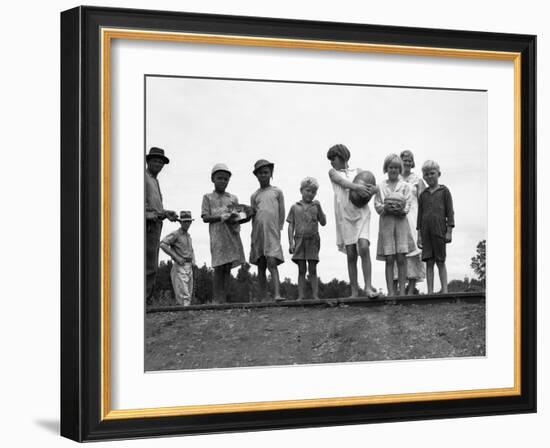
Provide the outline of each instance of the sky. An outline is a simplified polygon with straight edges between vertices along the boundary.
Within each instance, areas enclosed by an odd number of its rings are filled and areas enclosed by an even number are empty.
[[[475,276],[469,264],[479,241],[487,237],[487,92],[380,86],[357,86],[326,84],[147,76],[146,81],[146,150],[152,146],[164,148],[170,160],[158,177],[166,210],[191,210],[195,219],[190,229],[198,266],[210,263],[208,226],[200,218],[202,196],[214,190],[210,177],[211,167],[218,162],[226,163],[233,173],[227,191],[237,196],[240,202],[249,204],[251,194],[260,186],[252,173],[254,161],[266,158],[276,164],[272,183],[284,192],[287,214],[291,205],[300,199],[300,181],[308,175],[317,178],[320,184],[317,197],[327,216],[327,226],[320,227],[321,247],[318,274],[324,282],[335,278],[348,281],[346,256],[337,250],[332,187],[328,175],[330,164],[326,157],[327,150],[336,143],[344,143],[351,151],[350,167],[371,170],[379,183],[384,178],[382,167],[385,156],[407,149],[413,152],[416,164],[414,171],[421,175],[421,164],[429,158],[440,164],[442,174],[439,182],[449,188],[454,199],[455,225],[452,243],[447,246],[447,266],[449,280]],[[379,219],[371,203],[371,253],[374,287],[385,289],[384,262],[375,260]],[[288,252],[287,224],[280,235],[286,262],[278,267],[282,279],[288,277],[296,283],[297,269]],[[249,254],[251,223],[241,225],[241,237],[247,258]],[[164,221],[163,236],[178,228],[179,224]],[[425,281],[418,285],[421,292],[426,290]],[[161,251],[161,260],[170,258]]]

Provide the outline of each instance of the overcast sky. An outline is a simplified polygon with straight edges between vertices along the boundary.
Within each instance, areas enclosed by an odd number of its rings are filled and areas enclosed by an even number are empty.
[[[487,92],[386,87],[330,85],[232,80],[146,77],[146,148],[157,146],[164,148],[171,161],[158,176],[166,209],[191,210],[195,219],[190,229],[198,265],[210,262],[208,226],[200,218],[202,196],[213,190],[209,173],[216,162],[226,163],[234,173],[226,191],[236,195],[241,203],[250,203],[250,196],[259,186],[252,172],[254,162],[263,157],[275,163],[273,184],[284,192],[287,213],[292,204],[300,199],[299,184],[305,176],[314,176],[320,184],[318,197],[327,215],[327,225],[320,228],[321,248],[318,272],[323,282],[335,278],[348,280],[346,258],[336,247],[332,186],[328,177],[330,164],[326,157],[329,147],[337,143],[344,143],[351,151],[350,168],[358,167],[372,171],[378,182],[383,179],[382,164],[386,155],[408,149],[414,153],[416,164],[414,171],[420,174],[423,161],[433,159],[440,163],[442,174],[439,182],[449,187],[454,199],[456,228],[453,233],[453,241],[447,248],[448,280],[474,276],[469,264],[479,240],[486,239],[487,225]],[[371,252],[374,286],[385,290],[384,263],[375,259],[379,218],[371,204]],[[287,225],[281,234],[285,263],[279,266],[281,277],[297,281],[297,268],[288,255]],[[247,258],[250,250],[251,223],[241,226],[241,236]],[[178,227],[177,223],[164,222],[163,236]],[[425,281],[418,287],[425,292]],[[161,252],[161,259],[169,258]]]

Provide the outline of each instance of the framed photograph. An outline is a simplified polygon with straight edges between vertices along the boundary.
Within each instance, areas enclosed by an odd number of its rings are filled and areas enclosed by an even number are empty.
[[[536,412],[536,36],[525,35],[90,7],[79,7],[61,13],[61,287],[61,435],[81,441]]]

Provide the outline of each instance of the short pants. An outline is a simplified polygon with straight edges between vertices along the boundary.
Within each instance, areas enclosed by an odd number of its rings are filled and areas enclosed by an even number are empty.
[[[433,259],[437,262],[446,262],[446,245],[445,238],[435,234],[427,232],[428,233],[422,233],[422,260],[425,261]]]
[[[304,260],[319,261],[320,242],[320,238],[318,233],[313,235],[307,236],[295,236],[294,240],[295,244],[295,248],[292,260],[296,262],[299,260]]]

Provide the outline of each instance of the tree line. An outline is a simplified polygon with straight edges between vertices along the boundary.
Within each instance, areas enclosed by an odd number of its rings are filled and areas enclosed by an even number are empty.
[[[258,296],[259,287],[257,274],[251,272],[251,265],[245,262],[238,270],[235,277],[232,273],[230,280],[228,301],[232,303],[251,302]],[[478,278],[474,280],[466,277],[462,280],[451,280],[448,285],[449,292],[480,292],[485,290],[486,261],[486,239],[479,242],[476,248],[476,254],[471,260],[471,266]],[[175,301],[170,275],[170,271],[172,267],[172,260],[160,262],[153,296],[147,304],[149,306],[164,306],[173,305]],[[194,268],[194,295],[193,304],[206,304],[212,301],[212,285],[213,269],[205,265]],[[326,283],[319,279],[319,297],[323,299],[347,297],[351,292],[348,281],[333,279]],[[293,283],[288,277],[281,282],[281,295],[290,300],[295,300],[298,296],[297,284]],[[309,282],[307,286],[306,297],[310,297],[311,292]]]
[[[259,288],[257,273],[252,273],[250,264],[244,263],[238,270],[235,276],[231,274],[229,287],[228,302],[233,303],[252,302],[258,296]],[[155,287],[152,298],[146,305],[151,306],[171,305],[175,303],[174,295],[170,275],[170,271],[172,267],[172,261],[160,261]],[[206,304],[212,301],[212,289],[213,269],[205,265],[194,268],[194,295],[193,304]],[[334,279],[326,283],[319,280],[319,298],[335,298],[349,296],[351,292],[348,282]],[[281,295],[290,300],[295,300],[298,296],[298,289],[297,284],[293,283],[290,278],[285,278],[281,283],[280,287]],[[310,296],[311,292],[309,283],[306,292],[306,297]],[[269,294],[273,293],[270,286]]]

